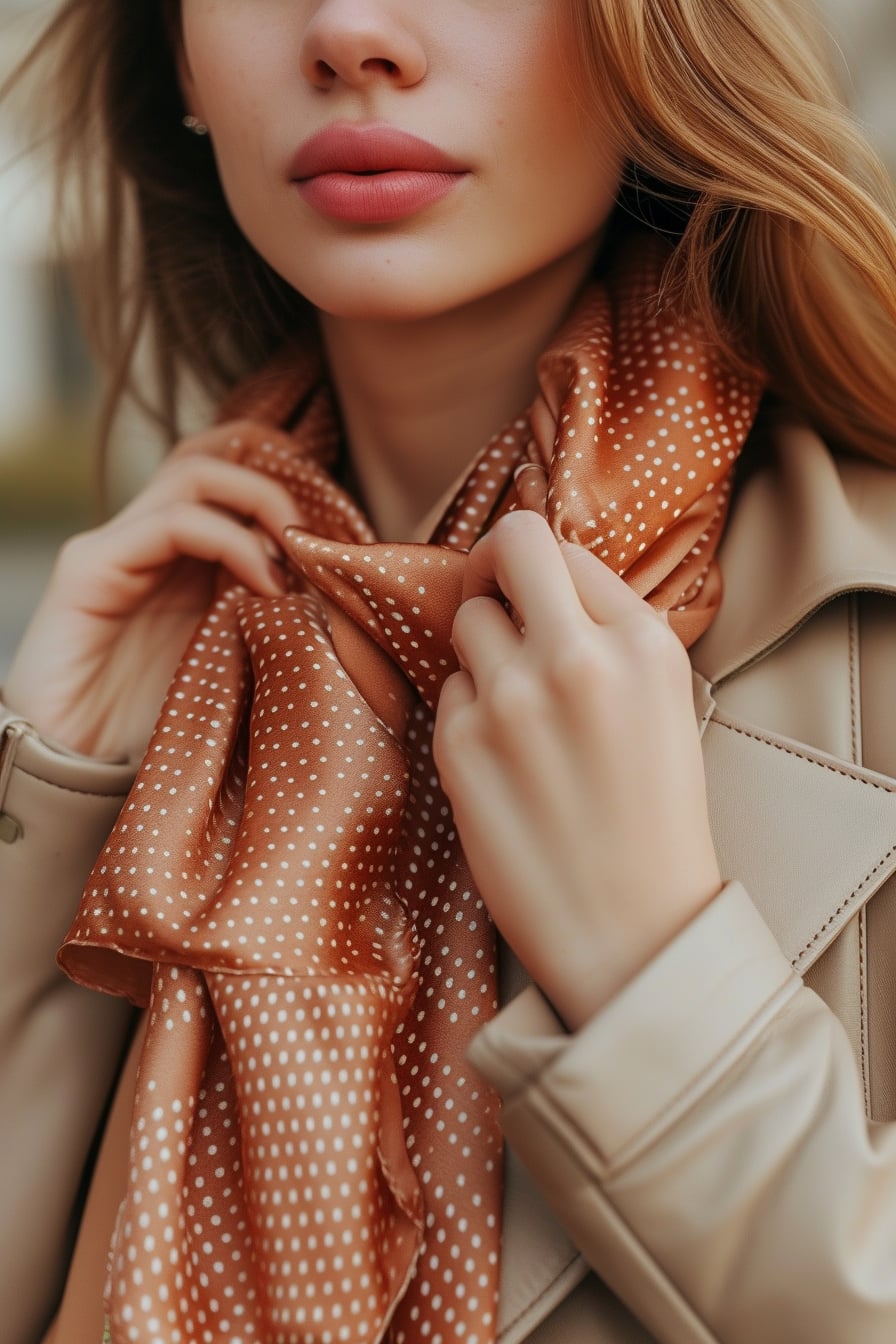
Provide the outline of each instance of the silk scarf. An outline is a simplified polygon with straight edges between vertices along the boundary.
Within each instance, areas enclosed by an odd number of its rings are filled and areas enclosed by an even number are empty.
[[[529,461],[547,471],[546,516],[556,536],[588,547],[668,617],[686,645],[706,629],[721,598],[715,551],[726,518],[732,469],[754,419],[760,388],[720,360],[695,324],[657,306],[664,251],[645,241],[588,290],[539,363],[539,401],[482,448],[425,544],[383,543],[334,474],[342,449],[333,398],[314,355],[294,355],[243,387],[226,410],[242,417],[231,447],[240,460],[289,484],[298,522],[283,538],[292,578],[283,598],[260,598],[226,581],[181,660],[129,799],[95,868],[59,960],[73,978],[148,1007],[147,1034],[135,1093],[128,1186],[111,1251],[107,1295],[111,1340],[143,1344],[222,1344],[227,1340],[312,1344],[461,1340],[483,1344],[495,1338],[500,1245],[501,1139],[496,1099],[464,1060],[470,1038],[497,1009],[495,939],[485,906],[471,879],[430,752],[439,688],[456,666],[449,639],[469,547],[502,513],[519,506],[514,472]]]

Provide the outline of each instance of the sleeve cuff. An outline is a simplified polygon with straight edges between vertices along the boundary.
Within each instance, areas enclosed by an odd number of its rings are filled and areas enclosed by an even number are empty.
[[[0,809],[4,804],[5,789],[14,768],[43,783],[68,792],[108,797],[124,795],[129,791],[136,772],[136,762],[125,759],[110,761],[83,755],[41,736],[28,721],[0,701],[0,779],[4,786],[0,791]]]
[[[535,986],[528,988],[479,1033],[470,1049],[471,1061],[510,1104],[533,1089],[563,1113],[602,1163],[612,1164],[660,1130],[665,1129],[739,1057],[802,983],[743,887],[733,881],[584,1027],[571,1036]]]

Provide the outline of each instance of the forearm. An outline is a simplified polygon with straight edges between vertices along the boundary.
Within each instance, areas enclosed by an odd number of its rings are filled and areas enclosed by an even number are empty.
[[[505,1130],[585,1256],[663,1344],[789,1344],[797,1338],[820,1344],[882,1344],[896,1334],[896,1126],[868,1127],[852,1052],[835,1016],[794,974],[740,888],[728,890],[576,1036],[569,1036],[533,990],[497,1018],[475,1044],[474,1060],[505,1095]]]
[[[0,707],[3,752],[0,776],[5,785],[0,805],[0,1149],[3,1153],[0,1205],[0,1291],[11,1339],[27,1338],[48,1302],[62,1267],[70,1218],[84,1163],[119,1060],[130,1017],[128,1005],[73,986],[56,967],[55,952],[74,914],[87,876],[128,790],[132,767],[89,761],[44,744],[28,726]]]

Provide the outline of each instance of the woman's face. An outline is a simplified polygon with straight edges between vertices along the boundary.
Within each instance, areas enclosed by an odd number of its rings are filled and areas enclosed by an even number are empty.
[[[573,84],[575,44],[566,0],[199,0],[182,0],[181,82],[189,110],[209,126],[221,181],[234,217],[251,244],[279,274],[319,308],[338,317],[389,318],[429,317],[547,273],[566,258],[586,267],[619,186],[621,154],[610,127],[584,115]]]

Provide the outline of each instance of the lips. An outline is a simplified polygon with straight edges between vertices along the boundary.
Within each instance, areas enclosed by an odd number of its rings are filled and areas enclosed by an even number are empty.
[[[334,123],[314,135],[302,144],[292,160],[291,176],[300,182],[329,173],[368,174],[397,171],[464,173],[464,166],[431,143],[394,127],[382,124]]]
[[[304,201],[326,217],[352,223],[380,224],[407,217],[447,196],[470,170],[432,143],[386,124],[333,123],[304,142],[291,161],[290,172]]]

